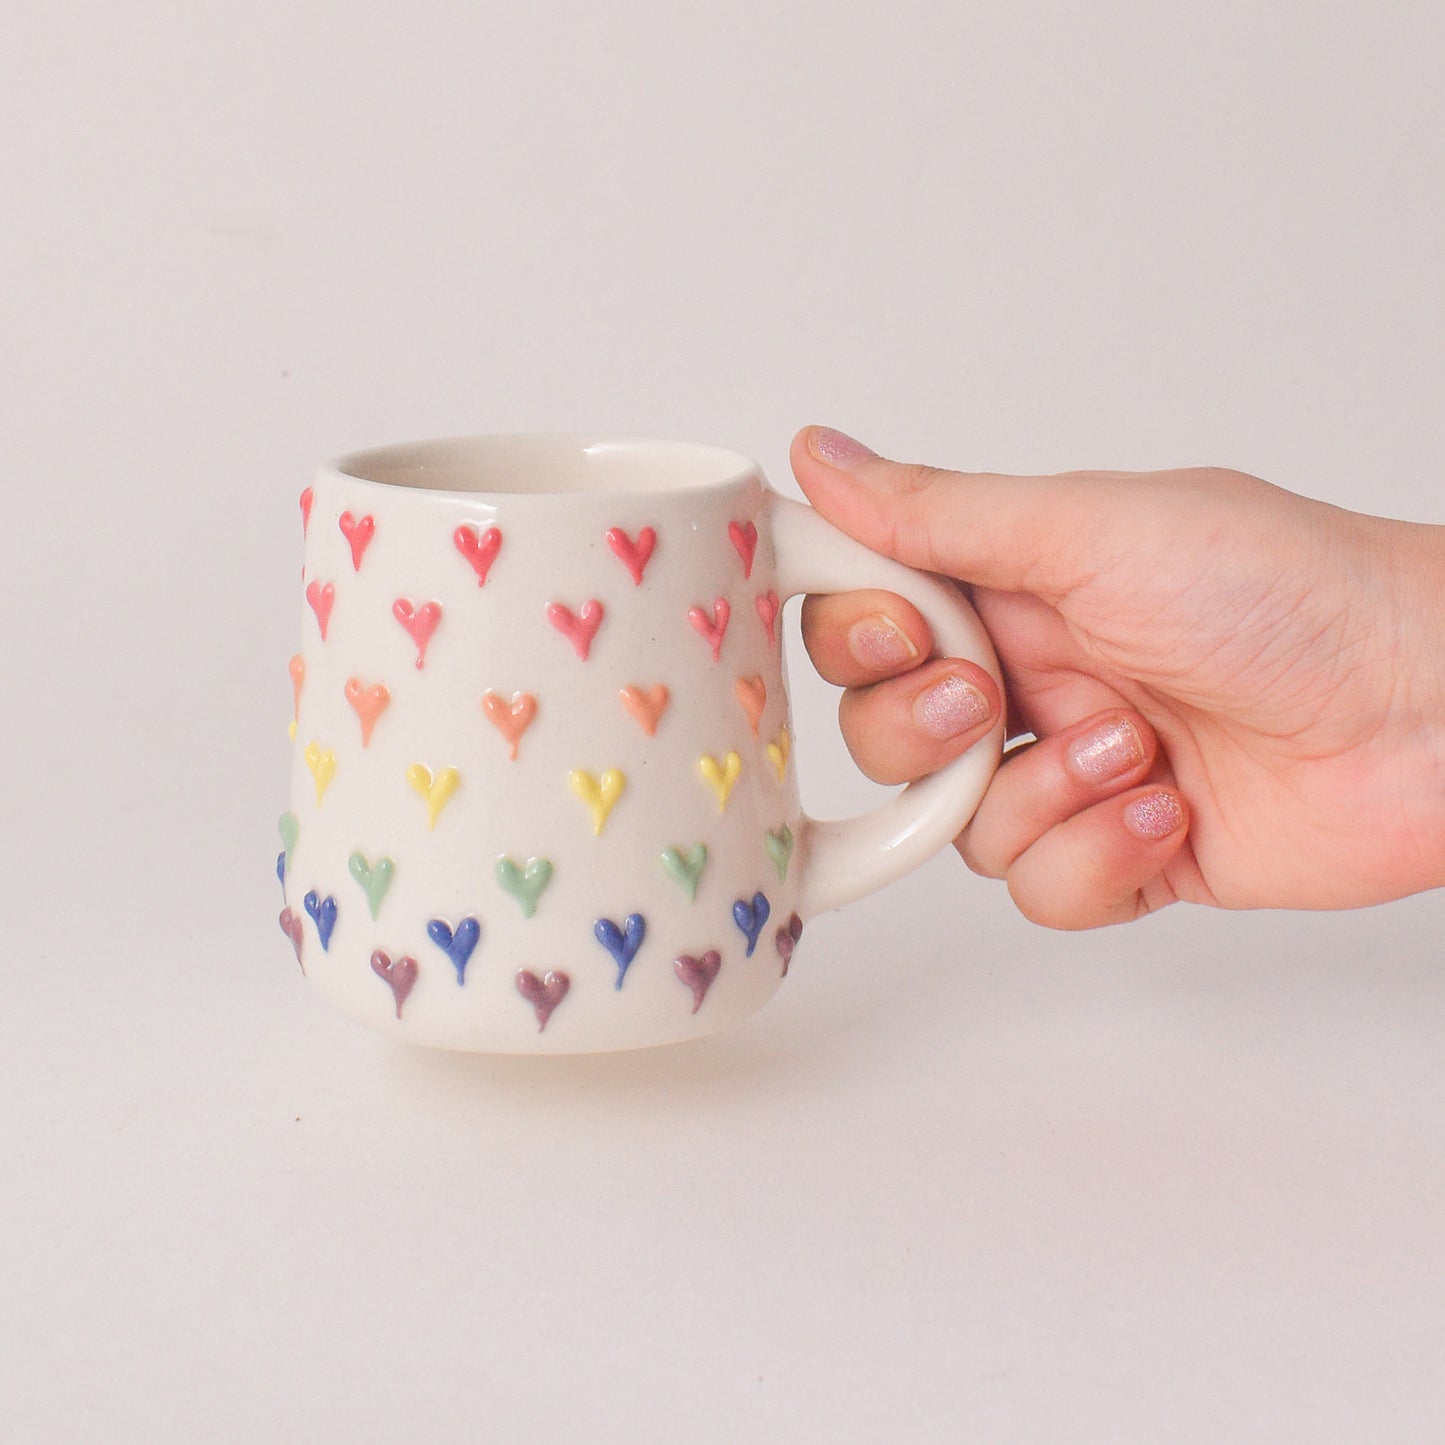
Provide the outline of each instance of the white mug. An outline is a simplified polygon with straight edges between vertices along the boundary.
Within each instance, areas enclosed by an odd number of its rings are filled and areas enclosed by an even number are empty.
[[[932,627],[941,654],[972,659],[998,678],[993,651],[975,615],[954,587],[870,552],[805,507],[771,491],[754,461],[711,445],[588,436],[498,436],[421,442],[353,454],[323,468],[301,497],[305,529],[303,645],[291,662],[295,706],[291,807],[281,820],[282,924],[308,981],[347,1015],[405,1041],[468,1051],[555,1053],[626,1049],[689,1039],[735,1023],[765,1003],[786,976],[805,921],[897,878],[953,839],[976,808],[999,758],[1003,723],[956,761],[858,818],[816,821],[800,809],[780,632],[781,604],[792,595],[881,587],[913,601]]]

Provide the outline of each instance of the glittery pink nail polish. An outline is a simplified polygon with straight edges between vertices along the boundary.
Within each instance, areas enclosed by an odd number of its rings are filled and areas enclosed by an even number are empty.
[[[913,707],[914,721],[923,732],[936,739],[947,740],[958,736],[986,722],[992,714],[992,706],[980,690],[956,676],[948,676],[925,691],[915,701]]]
[[[909,638],[892,620],[882,613],[876,613],[859,620],[848,631],[849,649],[856,661],[873,671],[888,672],[902,668],[919,657],[919,652]]]
[[[1138,730],[1128,718],[1111,718],[1069,744],[1067,751],[1068,762],[1076,773],[1090,783],[1103,785],[1127,773],[1144,761],[1145,751]]]
[[[1159,841],[1175,833],[1184,824],[1184,810],[1179,800],[1173,793],[1163,790],[1154,790],[1136,798],[1124,807],[1123,817],[1126,827],[1139,838],[1146,841]]]
[[[862,460],[876,456],[872,450],[848,435],[830,428],[814,427],[808,431],[807,446],[813,456],[819,460],[845,470]]]

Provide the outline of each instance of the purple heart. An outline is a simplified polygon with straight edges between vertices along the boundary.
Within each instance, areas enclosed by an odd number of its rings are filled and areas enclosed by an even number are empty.
[[[337,917],[337,904],[334,896],[330,895],[323,899],[313,890],[307,892],[303,899],[304,908],[315,924],[323,950],[329,952],[329,945]]]
[[[370,959],[372,970],[389,985],[394,996],[396,1019],[401,1019],[403,1005],[417,980],[418,966],[413,958],[405,956],[393,961],[384,950],[375,950]]]
[[[464,985],[465,969],[480,937],[480,924],[475,917],[468,916],[461,921],[454,931],[444,919],[431,919],[427,925],[428,935],[447,955],[456,971],[458,986]]]
[[[678,956],[674,965],[677,976],[693,992],[694,1004],[692,1010],[694,1014],[700,1009],[710,988],[717,977],[721,966],[721,956],[717,950],[709,950],[699,958],[691,955]]]
[[[613,920],[605,918],[597,920],[594,926],[595,936],[612,956],[618,968],[615,988],[621,989],[628,968],[635,957],[645,937],[646,927],[644,918],[639,914],[634,913],[627,916],[621,929]]]
[[[538,1032],[544,1031],[552,1013],[566,995],[570,987],[570,978],[565,972],[549,971],[541,980],[533,971],[523,969],[516,976],[516,986],[519,993],[532,1004],[538,1021]]]
[[[775,936],[775,945],[782,961],[782,975],[786,978],[796,944],[800,940],[803,930],[803,923],[798,914],[793,913],[787,925],[778,929]]]
[[[302,956],[303,925],[301,919],[287,906],[280,912],[279,919],[281,929],[291,941],[298,963],[305,973],[304,962]]]
[[[747,940],[746,957],[752,956],[763,927],[770,914],[770,905],[765,895],[757,891],[750,902],[740,899],[733,903],[733,917],[736,924]]]

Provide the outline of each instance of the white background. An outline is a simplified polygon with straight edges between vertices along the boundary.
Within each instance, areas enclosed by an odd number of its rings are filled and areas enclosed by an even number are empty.
[[[0,1056],[0,1429],[24,1441],[1427,1441],[1445,1431],[1445,900],[1435,894],[1348,916],[1224,915],[1181,906],[1131,928],[1073,937],[1037,930],[952,857],[810,929],[784,993],[747,1028],[688,1048],[597,1060],[496,1060],[406,1052],[316,1007],[276,926],[275,821],[285,802],[302,488],[320,458],[376,442],[475,430],[592,429],[692,437],[752,451],[785,490],[791,433],[824,420],[904,458],[1007,471],[1225,463],[1350,507],[1443,521],[1445,14],[1437,3],[972,3],[307,3],[71,5],[10,0],[0,53],[3,801]],[[823,813],[867,802],[831,725],[832,698],[794,651],[804,795]]]

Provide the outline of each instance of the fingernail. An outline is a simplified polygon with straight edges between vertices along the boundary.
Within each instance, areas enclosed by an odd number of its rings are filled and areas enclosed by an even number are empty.
[[[913,703],[913,717],[916,724],[927,735],[940,740],[951,739],[979,726],[992,716],[992,705],[980,690],[957,676],[948,676],[925,691]]]
[[[848,640],[850,651],[855,660],[872,671],[887,672],[901,668],[918,658],[919,652],[907,635],[885,614],[877,613],[859,620],[848,631]]]
[[[1085,781],[1102,786],[1138,766],[1145,760],[1145,750],[1138,730],[1128,718],[1116,718],[1108,720],[1072,742],[1066,753],[1071,766]]]
[[[808,449],[815,458],[827,464],[847,470],[859,462],[877,455],[872,450],[848,435],[833,429],[824,427],[814,427],[809,430],[807,441]]]
[[[1184,824],[1184,812],[1181,803],[1172,792],[1156,790],[1136,798],[1125,807],[1123,816],[1126,827],[1138,837],[1146,841],[1162,840],[1177,831]]]

